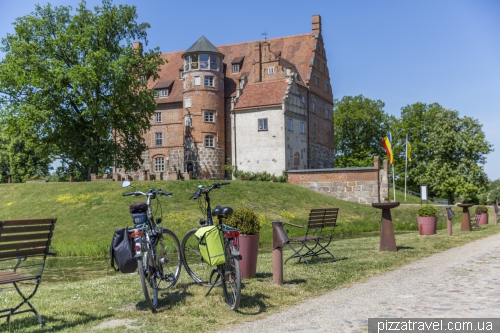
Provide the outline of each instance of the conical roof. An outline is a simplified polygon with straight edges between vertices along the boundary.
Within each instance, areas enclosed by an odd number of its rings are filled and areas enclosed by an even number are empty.
[[[192,53],[214,53],[218,54],[223,55],[205,36],[201,36],[182,56],[184,57],[186,55]]]

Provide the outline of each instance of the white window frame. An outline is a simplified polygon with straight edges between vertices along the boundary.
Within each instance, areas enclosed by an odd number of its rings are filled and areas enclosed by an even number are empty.
[[[158,146],[162,146],[163,144],[163,133],[161,132],[156,132],[155,135],[155,145]]]
[[[209,123],[214,123],[215,121],[215,111],[204,111],[204,122]]]
[[[199,76],[194,76],[194,85],[197,86],[201,85],[201,77]]]
[[[272,67],[268,67],[268,74],[274,74],[275,73],[274,68],[274,66],[270,66]]]
[[[156,172],[161,172],[165,171],[165,168],[164,157],[156,157],[154,160],[155,173]]]
[[[240,71],[240,64],[238,63],[234,64],[232,64],[232,73],[239,73]]]
[[[215,146],[215,137],[212,135],[206,135],[204,139],[204,147],[210,148],[214,148]]]
[[[162,113],[160,112],[156,112],[155,117],[156,124],[157,123],[161,123],[162,121]]]
[[[287,118],[287,129],[288,131],[292,131],[293,133],[293,119],[289,118]]]
[[[305,124],[304,122],[300,122],[300,133],[305,134]]]
[[[184,101],[184,107],[187,108],[191,107],[192,103],[191,102],[191,97],[187,97],[189,98],[185,98]]]
[[[214,81],[214,76],[205,76],[204,79],[204,86],[213,87],[214,87],[214,85],[215,79]]]
[[[160,89],[159,94],[162,97],[168,97],[169,93],[169,91],[166,87],[165,89]]]
[[[268,118],[259,118],[258,121],[258,131],[268,131]]]

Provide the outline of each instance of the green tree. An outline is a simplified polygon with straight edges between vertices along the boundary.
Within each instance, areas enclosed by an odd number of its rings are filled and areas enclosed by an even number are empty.
[[[335,101],[334,115],[335,123],[335,131],[334,135],[335,149],[335,167],[364,167],[373,166],[373,157],[377,155],[382,157],[385,156],[385,151],[381,143],[383,137],[389,133],[389,128],[390,118],[383,110],[385,104],[379,100],[376,101],[366,98],[362,95],[356,96],[345,96],[339,101]]]
[[[429,140],[430,133],[434,132],[436,115],[444,109],[439,103],[427,104],[418,102],[411,105],[404,106],[401,110],[401,116],[395,122],[393,126],[393,146],[395,165],[395,172],[398,176],[396,182],[398,186],[404,187],[405,177],[405,163],[406,153],[404,144],[407,136],[410,143],[411,149],[410,155],[411,161],[407,161],[406,183],[407,189],[420,192],[420,183],[416,177],[426,171],[426,162],[431,159],[432,148],[432,144]]]
[[[427,142],[428,152],[426,160],[422,161],[422,172],[415,177],[417,182],[429,184],[430,193],[448,198],[448,203],[452,205],[455,195],[466,201],[476,201],[480,193],[485,190],[488,183],[487,176],[483,169],[485,161],[485,155],[491,152],[491,145],[486,140],[481,125],[477,120],[467,116],[460,119],[458,111],[442,109],[434,117],[434,124],[432,130],[428,133]]]
[[[147,44],[146,29],[151,27],[146,23],[136,24],[137,15],[135,7],[126,5],[114,6],[110,0],[103,0],[102,5],[89,11],[84,0],[80,4],[73,15],[71,7],[36,6],[35,12],[15,20],[15,33],[3,38],[1,50],[6,54],[0,65],[0,102],[7,106],[0,120],[8,124],[16,123],[23,137],[37,136],[36,144],[49,150],[51,158],[61,160],[64,167],[88,179],[90,174],[114,165],[134,170],[141,160],[141,154],[146,148],[142,135],[149,127],[156,105],[153,92],[147,89],[147,79],[158,79],[159,66],[164,63],[157,48],[146,52],[132,48],[132,41],[140,40]]]

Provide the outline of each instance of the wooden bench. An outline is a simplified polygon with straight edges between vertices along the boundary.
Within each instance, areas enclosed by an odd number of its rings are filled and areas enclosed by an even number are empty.
[[[305,234],[304,236],[294,237],[290,238],[289,247],[292,249],[293,253],[285,262],[286,262],[293,258],[299,258],[299,263],[302,259],[308,266],[309,264],[308,258],[316,258],[320,261],[322,261],[321,255],[328,255],[331,259],[335,260],[334,255],[326,249],[331,242],[334,234],[334,230],[337,225],[336,223],[338,215],[339,208],[323,208],[321,209],[311,209],[309,216],[308,223],[306,227],[286,222],[283,222],[283,225],[287,225],[298,228],[306,228]]]
[[[0,221],[0,285],[13,284],[17,292],[21,296],[22,300],[16,307],[0,310],[0,318],[7,317],[7,323],[12,315],[28,312],[32,312],[36,315],[41,327],[42,325],[42,319],[40,315],[29,301],[36,293],[41,282],[46,259],[48,255],[53,255],[49,249],[56,220],[56,218],[50,218],[46,219],[10,220]],[[25,305],[29,306],[29,309],[20,310]]]

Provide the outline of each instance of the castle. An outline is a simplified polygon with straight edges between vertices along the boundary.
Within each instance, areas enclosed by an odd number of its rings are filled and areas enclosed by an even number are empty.
[[[306,34],[219,46],[215,46],[203,36],[185,51],[165,53],[160,56],[167,62],[161,67],[159,80],[148,82],[148,88],[155,90],[158,106],[145,138],[148,149],[143,154],[144,163],[138,171],[114,170],[118,175],[142,179],[171,179],[178,176],[190,174],[202,179],[223,179],[227,176],[223,167],[228,162],[240,171],[265,172],[279,176],[285,170],[332,168],[334,163],[333,120],[333,99],[326,54],[323,41],[320,16],[315,14],[312,18],[312,32]],[[134,47],[139,47],[141,43],[134,43]]]

